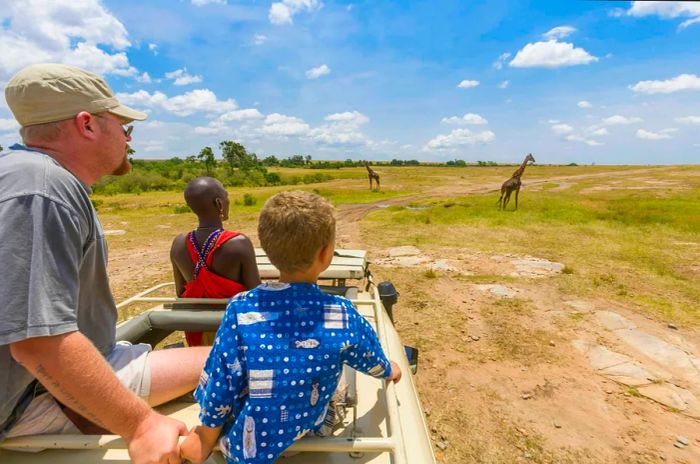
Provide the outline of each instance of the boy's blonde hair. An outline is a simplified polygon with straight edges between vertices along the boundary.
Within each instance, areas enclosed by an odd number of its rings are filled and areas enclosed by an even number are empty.
[[[299,272],[307,270],[313,263],[315,256],[322,247],[333,243],[335,236],[335,220],[333,207],[328,201],[316,194],[297,190],[293,191],[282,192],[268,199],[260,214],[258,226],[258,234],[261,244],[272,264],[276,266],[280,271],[289,272]]]

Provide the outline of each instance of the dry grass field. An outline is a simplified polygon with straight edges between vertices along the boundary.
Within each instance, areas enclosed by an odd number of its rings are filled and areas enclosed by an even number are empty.
[[[524,172],[519,211],[497,211],[498,187],[516,167],[378,167],[383,190],[370,193],[364,169],[328,171],[336,180],[301,187],[328,197],[338,208],[338,247],[368,249],[376,280],[392,280],[402,295],[393,313],[404,343],[420,348],[418,386],[440,462],[447,463],[700,463],[700,187],[700,169],[696,166],[531,166]],[[94,197],[110,244],[110,279],[118,301],[156,283],[170,280],[169,245],[175,234],[195,227],[195,217],[185,209],[179,192]],[[231,189],[232,208],[227,228],[243,231],[257,243],[256,216],[266,198],[283,188]],[[245,192],[255,197],[255,204],[246,206],[241,202]],[[689,438],[687,447],[677,442],[678,436]]]

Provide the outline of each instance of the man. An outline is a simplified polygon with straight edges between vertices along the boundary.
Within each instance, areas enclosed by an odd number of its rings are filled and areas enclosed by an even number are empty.
[[[115,343],[116,308],[110,291],[106,269],[107,253],[103,230],[89,199],[89,186],[104,175],[123,175],[131,169],[126,155],[132,128],[122,126],[134,120],[145,120],[146,115],[120,104],[103,78],[74,67],[56,64],[39,64],[22,69],[8,82],[5,92],[7,103],[21,127],[20,133],[25,145],[14,145],[0,157],[0,262],[5,270],[0,281],[0,438],[34,434],[77,433],[77,426],[86,423],[74,413],[125,438],[134,463],[179,463],[178,437],[186,432],[185,424],[156,413],[150,406],[164,403],[195,388],[208,348],[173,349],[149,353],[149,345],[128,346]],[[42,395],[35,380],[49,391]]]
[[[177,295],[182,297],[201,298],[229,298],[243,291],[251,289],[261,284],[253,246],[249,238],[242,234],[223,229],[223,221],[228,220],[229,208],[228,193],[221,182],[211,177],[199,177],[189,182],[185,187],[184,196],[187,204],[198,217],[198,227],[191,232],[178,235],[173,241],[170,253]],[[214,338],[214,333],[186,332],[186,338],[189,346],[212,345]]]

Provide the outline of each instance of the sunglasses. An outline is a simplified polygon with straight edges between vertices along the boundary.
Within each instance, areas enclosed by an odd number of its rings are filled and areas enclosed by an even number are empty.
[[[128,138],[130,137],[133,131],[134,127],[133,125],[123,126],[122,124],[121,127],[125,137]],[[94,114],[92,115],[99,118],[103,118],[105,117],[100,114]]]

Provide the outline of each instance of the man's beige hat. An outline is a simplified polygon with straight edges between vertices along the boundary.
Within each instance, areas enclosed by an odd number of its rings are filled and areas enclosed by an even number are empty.
[[[76,67],[60,64],[36,64],[24,68],[11,78],[5,89],[5,98],[13,114],[22,127],[26,126],[70,119],[82,111],[86,111],[93,114],[107,111],[120,117],[127,122],[146,119],[147,115],[123,105],[116,99],[107,83],[97,75]]]

